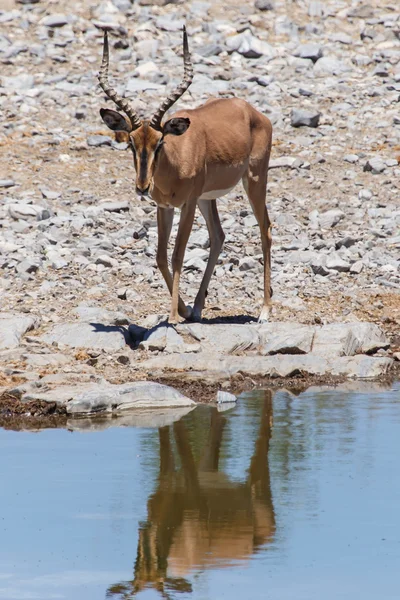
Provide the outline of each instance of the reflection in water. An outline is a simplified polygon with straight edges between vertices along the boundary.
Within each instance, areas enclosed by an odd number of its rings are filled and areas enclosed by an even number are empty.
[[[169,592],[192,592],[191,584],[186,578],[192,571],[212,566],[228,566],[234,561],[247,559],[261,546],[273,540],[275,529],[275,518],[271,494],[268,455],[272,422],[272,399],[270,391],[265,391],[264,399],[260,404],[259,428],[248,470],[243,481],[232,480],[220,468],[220,453],[227,419],[215,407],[207,412],[209,419],[207,426],[208,436],[199,447],[199,438],[191,439],[184,419],[171,426],[159,428],[159,444],[160,454],[158,486],[147,502],[147,521],[141,524],[133,580],[113,585],[107,590],[107,597],[126,599],[131,598],[145,588],[153,588],[164,598],[170,598]]]

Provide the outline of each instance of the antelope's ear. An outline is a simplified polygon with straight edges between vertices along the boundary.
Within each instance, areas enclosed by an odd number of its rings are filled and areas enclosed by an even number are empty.
[[[163,135],[171,134],[177,136],[179,136],[186,132],[190,125],[190,118],[183,118],[173,118],[169,120],[164,124],[163,129]]]
[[[100,108],[100,114],[102,119],[107,126],[109,128],[114,131],[124,131],[128,132],[128,133],[132,131],[132,127],[130,123],[123,115],[116,111],[110,109],[106,109]]]

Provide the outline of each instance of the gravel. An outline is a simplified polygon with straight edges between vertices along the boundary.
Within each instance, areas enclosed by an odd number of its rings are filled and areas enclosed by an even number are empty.
[[[120,93],[125,93],[141,116],[150,116],[181,77],[181,25],[186,19],[195,72],[194,83],[176,107],[194,108],[212,95],[245,98],[272,120],[274,131],[267,200],[272,225],[272,257],[273,319],[281,322],[299,318],[304,324],[345,322],[349,318],[378,322],[394,340],[400,324],[400,104],[400,15],[389,0],[355,6],[351,0],[312,1],[288,5],[282,0],[244,4],[234,0],[230,3],[111,0],[93,5],[84,0],[71,0],[64,15],[53,2],[8,2],[0,11],[0,114],[0,302],[3,311],[42,319],[39,331],[12,350],[15,369],[26,369],[22,353],[35,354],[58,340],[53,328],[66,326],[65,335],[75,333],[73,312],[84,300],[99,308],[126,313],[130,323],[141,327],[148,316],[166,316],[170,299],[156,264],[157,228],[154,202],[136,197],[131,150],[111,137],[100,119],[99,108],[114,107],[98,86],[97,75],[101,61],[102,25],[110,30],[110,80]],[[221,220],[227,238],[209,287],[204,316],[210,320],[257,318],[262,298],[262,253],[258,227],[241,184],[218,203]],[[105,319],[103,325],[115,329],[103,331],[99,357],[74,358],[76,350],[70,350],[71,369],[123,379],[132,367],[116,359],[125,342],[124,333]],[[208,255],[209,241],[204,219],[196,214],[185,263],[180,291],[189,305],[193,303]],[[80,333],[86,338],[85,351],[90,352],[92,332],[88,323]],[[9,368],[10,354],[1,354],[0,368]],[[175,216],[171,239],[176,235],[179,215]]]

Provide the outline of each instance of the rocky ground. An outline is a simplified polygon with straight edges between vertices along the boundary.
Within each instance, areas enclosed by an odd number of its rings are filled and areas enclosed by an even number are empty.
[[[0,328],[0,389],[9,389],[23,383],[51,385],[105,381],[118,384],[147,377],[146,361],[165,355],[165,348],[131,350],[126,341],[137,348],[135,325],[152,329],[169,311],[169,296],[155,263],[156,239],[156,210],[153,202],[135,198],[132,158],[124,146],[111,139],[98,114],[100,106],[111,106],[100,90],[96,77],[101,59],[102,24],[111,27],[111,73],[118,90],[131,99],[140,115],[149,116],[182,74],[181,27],[186,20],[196,78],[178,106],[195,107],[211,95],[243,97],[270,117],[275,130],[268,189],[268,207],[273,223],[272,269],[274,296],[273,321],[317,327],[335,323],[376,323],[387,336],[378,352],[380,360],[396,358],[400,344],[400,7],[395,2],[305,1],[274,0],[168,3],[145,0],[132,4],[130,0],[49,2],[3,0],[0,9],[0,310],[4,313]],[[218,202],[226,240],[210,289],[204,316],[209,323],[246,323],[259,314],[262,296],[262,271],[259,232],[244,192],[240,187]],[[186,254],[181,293],[190,305],[195,297],[208,254],[208,237],[202,217],[198,214]],[[98,342],[94,343],[86,324],[95,322]],[[187,345],[187,333],[177,333]],[[185,348],[187,356],[200,352]],[[81,343],[87,333],[91,342]]]

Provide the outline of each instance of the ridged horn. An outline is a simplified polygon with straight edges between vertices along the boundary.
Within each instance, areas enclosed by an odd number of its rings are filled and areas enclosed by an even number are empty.
[[[187,35],[185,25],[183,28],[183,49],[184,71],[183,79],[181,83],[174,92],[169,95],[163,102],[160,107],[151,119],[150,124],[154,129],[161,129],[161,121],[168,109],[181,97],[191,84],[193,79],[193,67],[192,65],[189,51]]]
[[[133,129],[136,129],[141,126],[141,122],[136,113],[125,99],[119,96],[115,90],[110,85],[108,79],[109,57],[108,35],[106,29],[104,32],[103,56],[98,78],[101,87],[105,93],[120,109],[124,111],[130,120]]]

